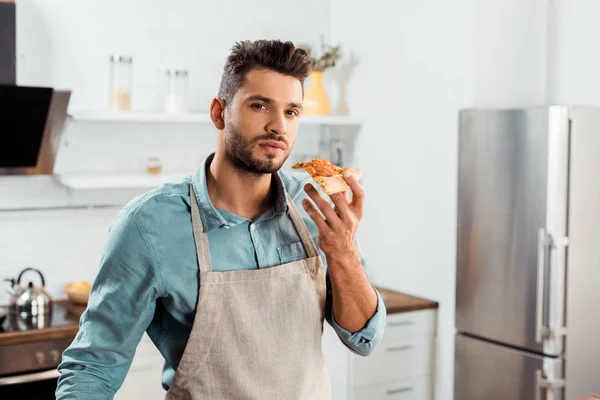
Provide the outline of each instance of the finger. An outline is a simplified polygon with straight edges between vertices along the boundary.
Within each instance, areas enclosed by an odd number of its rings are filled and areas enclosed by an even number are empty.
[[[325,232],[331,228],[327,224],[327,223],[323,217],[316,208],[314,204],[308,199],[303,199],[302,204],[303,207],[309,216],[313,221],[317,227],[319,232]]]
[[[343,177],[350,188],[352,192],[352,202],[350,203],[350,207],[355,213],[360,219],[363,213],[364,201],[364,190],[358,181],[355,176],[352,175],[350,171],[344,171]]]
[[[352,199],[351,196],[351,191],[349,190],[345,190],[344,192],[345,198],[346,196],[347,203],[350,203]]]
[[[341,223],[340,217],[336,213],[331,206],[311,184],[306,184],[304,187],[305,191],[310,198],[321,212],[327,221],[330,226],[334,226]]]
[[[335,193],[330,195],[330,199],[331,198],[335,206],[335,210],[338,216],[343,220],[347,220],[349,217],[350,209],[349,204],[349,200],[345,192],[341,192],[339,193]]]

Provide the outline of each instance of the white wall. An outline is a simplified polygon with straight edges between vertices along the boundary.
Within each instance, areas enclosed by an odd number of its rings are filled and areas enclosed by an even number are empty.
[[[548,86],[547,17],[545,0],[484,0],[397,2],[373,0],[366,9],[360,1],[332,0],[332,40],[340,40],[357,60],[347,92],[351,112],[367,116],[359,148],[360,165],[366,172],[364,180],[368,196],[367,211],[361,231],[362,245],[369,259],[375,281],[385,286],[440,301],[437,359],[436,400],[451,399],[453,394],[456,208],[457,114],[462,107],[514,107],[546,103]]]
[[[358,60],[348,90],[348,101],[351,112],[367,116],[359,147],[360,166],[365,170],[364,184],[367,195],[366,212],[360,232],[360,238],[376,284],[440,301],[439,316],[436,399],[452,399],[455,254],[457,115],[458,109],[472,104],[473,90],[472,6],[470,1],[442,1],[393,2],[374,0],[365,8],[362,1],[332,0],[332,39],[341,41],[347,52],[353,52]]]
[[[283,4],[276,0],[266,0],[258,3],[228,0],[214,2],[177,0],[168,1],[150,0],[141,2],[130,0],[90,0],[86,1],[68,0],[31,0],[17,2],[17,82],[21,85],[50,85],[57,88],[74,90],[70,110],[90,109],[94,110],[106,107],[105,97],[108,85],[108,56],[114,53],[128,54],[134,57],[134,73],[133,108],[137,110],[153,109],[159,101],[158,90],[164,77],[161,71],[170,67],[187,68],[190,72],[191,108],[205,110],[217,90],[223,64],[230,48],[235,41],[243,39],[276,38],[318,44],[320,34],[328,37],[330,18],[327,2],[311,0],[296,4]]]
[[[151,110],[158,107],[162,70],[169,67],[187,68],[190,72],[190,101],[192,110],[206,111],[217,90],[225,58],[235,41],[244,39],[273,38],[318,44],[321,35],[329,37],[330,25],[329,7],[318,0],[312,0],[290,7],[273,0],[257,3],[228,0],[219,2],[165,1],[152,0],[141,3],[131,0],[76,1],[72,0],[33,0],[17,2],[17,80],[19,85],[38,85],[73,90],[69,110],[103,110],[107,106],[105,97],[108,86],[108,58],[111,53],[131,54],[134,59],[133,110]],[[26,266],[37,266],[46,276],[52,296],[64,298],[63,285],[72,280],[93,279],[108,232],[108,225],[118,208],[62,211],[0,212],[0,273],[2,277],[15,277]],[[163,126],[126,125],[128,126],[70,124],[65,134],[65,141],[57,163],[57,172],[142,172],[144,157],[158,155],[164,161],[166,171],[190,171],[214,148],[214,134],[210,126],[200,127],[191,125]],[[17,190],[13,180],[0,177],[0,191]],[[0,304],[5,304],[9,298],[3,289],[0,293]],[[44,191],[29,188],[28,192],[44,197]],[[312,152],[313,146],[300,146],[303,152]],[[311,21],[309,30],[305,21]]]
[[[473,105],[479,107],[517,107],[546,104],[548,83],[547,22],[547,0],[503,0],[473,0],[473,58],[475,69],[474,77],[475,81]]]
[[[276,37],[317,44],[320,33],[344,46],[345,58],[338,69],[327,73],[335,110],[347,103],[350,113],[367,116],[359,146],[357,164],[366,171],[367,209],[359,237],[376,283],[439,301],[440,305],[436,400],[452,399],[453,363],[454,281],[457,111],[464,106],[507,107],[549,102],[572,104],[600,104],[600,55],[594,51],[600,27],[593,18],[600,12],[600,4],[592,0],[554,0],[549,45],[546,41],[546,1],[462,0],[458,1],[424,0],[415,2],[374,0],[367,5],[357,0],[310,1],[290,8],[275,0],[259,3],[227,2],[149,1],[142,6],[132,1],[33,1],[17,3],[18,82],[22,85],[47,85],[74,90],[70,110],[104,108],[108,77],[108,54],[125,52],[134,56],[134,109],[147,110],[157,107],[161,68],[176,66],[191,70],[192,109],[205,109],[216,90],[225,56],[234,40]],[[15,275],[25,265],[37,265],[46,271],[55,294],[65,281],[90,278],[95,270],[114,209],[62,212],[0,213],[0,258],[3,277]],[[341,103],[338,88],[332,81],[340,77],[350,81]],[[122,164],[129,168],[136,162],[132,157]],[[131,146],[133,139],[122,139]]]
[[[553,0],[552,4],[553,20],[551,41],[552,51],[551,63],[552,69],[550,94],[551,102],[555,104],[589,105],[596,106],[600,105],[600,53],[596,50],[600,33],[600,25],[597,21],[597,17],[600,13],[600,2],[592,0]]]
[[[83,280],[93,280],[108,233],[108,225],[119,209],[113,208],[82,210],[30,211],[0,212],[0,278],[17,278],[19,273],[26,267],[34,267],[40,270],[45,277],[49,293],[55,298],[66,298],[63,285],[69,282]],[[23,275],[21,283],[26,285],[29,280],[36,285],[40,284],[39,276],[32,272],[28,272]],[[0,292],[0,304],[8,304],[9,297],[5,289],[9,287],[9,283],[3,281],[3,288]]]

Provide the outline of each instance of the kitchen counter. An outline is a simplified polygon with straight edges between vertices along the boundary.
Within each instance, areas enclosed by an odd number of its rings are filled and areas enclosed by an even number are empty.
[[[46,340],[74,338],[78,332],[79,326],[79,319],[86,307],[77,305],[68,300],[60,300],[54,302],[51,322],[45,328],[33,328],[25,329],[22,323],[11,322],[9,315],[0,327],[0,346],[28,343]],[[391,314],[438,308],[438,302],[415,296],[376,286],[376,288],[382,296],[387,310],[387,315]],[[0,306],[0,311],[7,311],[8,306]]]
[[[86,306],[80,306],[75,304],[68,300],[54,300],[51,320],[39,328],[34,321],[24,321],[8,315],[0,327],[0,346],[20,344],[49,340],[74,338],[78,332],[79,326],[79,319]],[[8,312],[8,306],[0,306],[1,313]]]
[[[437,309],[439,305],[438,302],[415,296],[376,286],[376,288],[382,296],[388,315],[390,314],[408,312],[429,309]]]

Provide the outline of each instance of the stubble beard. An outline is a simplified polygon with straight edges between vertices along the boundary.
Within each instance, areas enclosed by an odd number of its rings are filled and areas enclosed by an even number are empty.
[[[278,171],[289,157],[290,149],[287,140],[280,135],[273,133],[268,133],[257,136],[250,140],[245,139],[243,135],[237,130],[231,121],[227,120],[225,129],[226,133],[224,142],[226,154],[236,168],[245,173],[256,175],[272,174]],[[286,146],[286,153],[282,161],[278,162],[275,161],[275,155],[269,153],[268,159],[264,160],[256,159],[252,154],[252,149],[255,143],[261,140],[273,140],[283,142]]]

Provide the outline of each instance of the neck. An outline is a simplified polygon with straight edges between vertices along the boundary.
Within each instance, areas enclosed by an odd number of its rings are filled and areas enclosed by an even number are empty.
[[[271,186],[272,174],[255,174],[241,170],[237,167],[221,152],[217,152],[214,157],[206,174],[208,194],[212,203],[215,208],[231,212],[246,218],[253,220],[259,215],[264,212],[272,205]]]

